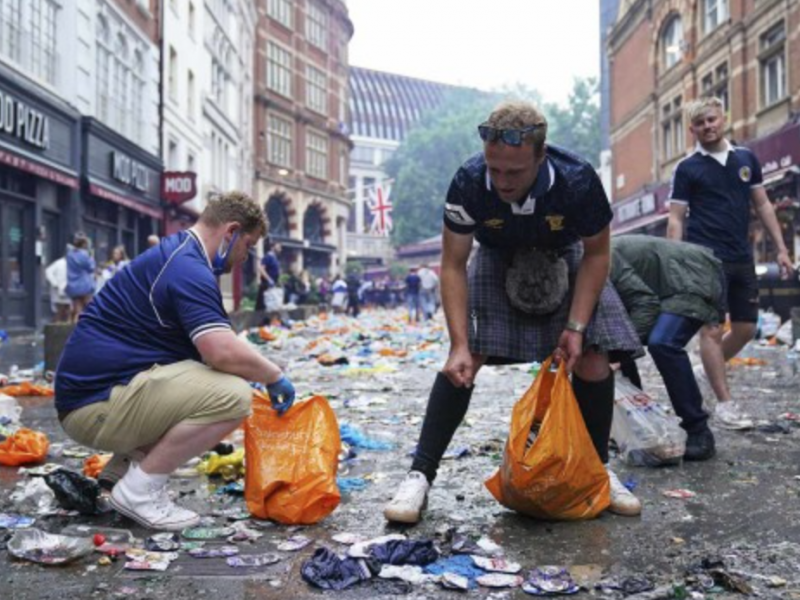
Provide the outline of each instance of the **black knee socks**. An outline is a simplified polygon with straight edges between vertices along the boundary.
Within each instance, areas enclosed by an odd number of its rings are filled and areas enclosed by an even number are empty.
[[[417,448],[411,469],[422,472],[430,483],[435,479],[439,464],[456,430],[466,414],[472,394],[473,388],[455,387],[445,375],[438,373],[432,389],[430,395]]]
[[[614,388],[614,377],[612,371],[605,380],[593,382],[584,381],[574,374],[572,378],[573,389],[587,428],[598,455],[604,464],[608,462],[609,458],[608,447],[613,416]]]

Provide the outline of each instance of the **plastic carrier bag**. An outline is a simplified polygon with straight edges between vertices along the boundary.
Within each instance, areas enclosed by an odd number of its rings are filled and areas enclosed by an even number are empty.
[[[617,443],[623,460],[630,465],[654,467],[680,464],[684,455],[687,436],[676,417],[667,413],[665,409],[619,373],[615,373],[615,392],[614,413],[611,436]]]
[[[542,519],[573,520],[593,518],[608,507],[610,487],[608,475],[596,452],[585,425],[563,362],[556,373],[550,372],[551,358],[544,363],[532,385],[515,405],[512,413],[510,433],[505,448],[503,464],[485,484],[494,497],[504,506],[526,515]],[[532,445],[526,449],[527,440],[533,423],[540,423],[539,431]]]
[[[337,419],[327,400],[321,396],[315,396],[296,404],[280,417],[272,407],[266,394],[255,393],[252,414],[245,422],[245,458],[246,462],[245,499],[249,512],[258,518],[269,519],[286,524],[311,524],[319,521],[331,513],[339,504],[340,494],[336,480],[341,443]]]
[[[2,442],[0,442],[0,465],[17,466],[43,462],[47,455],[50,443],[46,433],[25,428],[21,428]]]

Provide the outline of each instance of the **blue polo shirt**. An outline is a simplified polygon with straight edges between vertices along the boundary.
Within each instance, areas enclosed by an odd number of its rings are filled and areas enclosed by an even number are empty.
[[[498,248],[534,247],[545,248],[559,248],[572,244],[581,238],[595,236],[611,222],[613,214],[599,178],[589,163],[564,149],[548,144],[546,148],[546,160],[542,163],[533,186],[526,198],[517,203],[507,203],[500,199],[491,181],[483,153],[471,157],[459,169],[452,180],[447,196],[444,213],[444,224],[449,230],[462,234],[473,234],[482,245]]]
[[[693,153],[678,163],[673,174],[672,189],[670,194],[671,202],[688,205],[689,211],[686,221],[686,240],[710,248],[719,259],[726,262],[753,262],[753,255],[748,236],[751,211],[751,192],[753,188],[763,185],[762,169],[758,159],[749,149],[728,144],[727,156],[724,165],[712,155],[698,145]]]
[[[127,384],[139,373],[157,365],[165,365],[188,359],[200,361],[201,357],[194,344],[201,336],[212,331],[232,329],[223,304],[220,289],[201,241],[193,231],[189,230],[168,237],[136,258],[105,285],[82,314],[66,345],[56,371],[55,388],[57,411],[63,412],[108,399],[113,386]]]

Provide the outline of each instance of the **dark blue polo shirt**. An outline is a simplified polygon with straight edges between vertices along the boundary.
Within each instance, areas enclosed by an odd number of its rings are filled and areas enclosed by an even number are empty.
[[[447,196],[444,214],[444,224],[449,230],[462,234],[474,233],[476,239],[483,245],[500,248],[530,247],[559,248],[572,244],[581,238],[595,236],[611,222],[613,215],[607,198],[598,176],[589,163],[564,149],[548,144],[546,148],[546,159],[541,165],[535,182],[527,197],[518,203],[513,204],[501,201],[491,182],[483,153],[471,157],[459,169],[452,180]]]
[[[189,230],[168,237],[136,258],[105,285],[83,312],[66,345],[56,371],[55,384],[56,409],[63,412],[108,399],[114,386],[127,384],[139,373],[157,365],[165,365],[188,359],[200,361],[201,357],[194,344],[199,337],[212,331],[232,329],[224,308],[220,290],[202,243],[193,231]]]
[[[689,211],[686,221],[686,240],[710,248],[719,259],[726,262],[753,262],[753,255],[748,236],[751,211],[751,188],[763,185],[762,168],[756,156],[747,148],[730,145],[725,166],[698,146],[695,152],[678,163],[673,174],[671,202],[688,205]]]

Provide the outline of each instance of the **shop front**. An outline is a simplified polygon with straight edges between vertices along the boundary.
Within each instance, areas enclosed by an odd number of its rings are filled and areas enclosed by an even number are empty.
[[[790,122],[778,131],[748,143],[748,147],[755,153],[761,163],[765,188],[769,197],[775,208],[778,221],[781,227],[785,243],[794,262],[800,261],[800,122]],[[754,217],[751,229],[751,235],[757,262],[771,262],[775,260],[776,252],[773,244],[760,222]]]
[[[665,237],[669,210],[668,202],[670,186],[666,184],[658,184],[653,186],[648,186],[634,196],[616,202],[611,206],[614,214],[611,226],[612,235],[618,235],[634,233]]]
[[[42,321],[50,319],[49,290],[44,281],[44,267],[64,254],[66,241],[72,226],[73,210],[77,203],[79,186],[78,114],[59,99],[0,65],[0,329],[13,330],[35,329]]]
[[[162,168],[161,160],[108,128],[93,118],[84,118],[82,129],[82,147],[84,180],[81,201],[81,228],[91,240],[98,266],[109,260],[115,246],[123,246],[128,257],[132,258],[148,248],[147,237],[153,234],[161,235],[164,213],[160,199]]]

